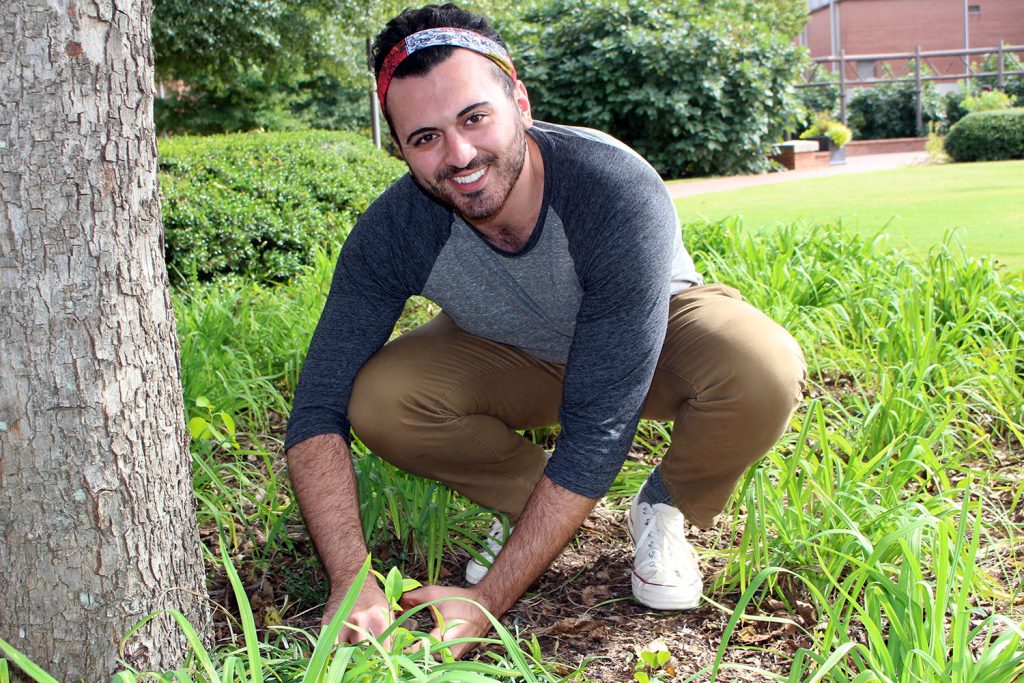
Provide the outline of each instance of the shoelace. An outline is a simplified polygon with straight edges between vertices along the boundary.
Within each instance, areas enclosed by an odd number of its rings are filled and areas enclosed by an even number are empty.
[[[649,506],[651,511],[647,517],[645,527],[636,543],[637,550],[654,546],[648,553],[647,564],[679,575],[677,568],[682,564],[689,561],[696,563],[697,559],[695,551],[686,539],[684,525],[678,522],[678,512],[670,508]],[[657,562],[659,554],[661,562]],[[645,513],[641,508],[641,514]]]

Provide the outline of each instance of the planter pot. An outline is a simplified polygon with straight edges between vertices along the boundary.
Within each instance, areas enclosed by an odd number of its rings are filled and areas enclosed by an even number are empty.
[[[818,142],[818,151],[823,152],[832,151],[833,145],[831,138],[827,136],[814,136],[806,139]]]
[[[844,147],[836,147],[831,138],[827,136],[816,136],[808,139],[818,142],[819,146],[819,151],[824,152],[829,152],[830,156],[830,165],[844,165],[846,156]]]

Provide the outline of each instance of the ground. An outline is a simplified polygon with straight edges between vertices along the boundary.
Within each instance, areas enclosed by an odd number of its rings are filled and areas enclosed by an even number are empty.
[[[663,644],[672,657],[658,672],[661,681],[708,680],[706,672],[713,663],[736,596],[725,596],[720,607],[707,603],[694,610],[673,613],[651,610],[633,600],[631,593],[632,546],[624,521],[628,498],[601,500],[564,552],[500,621],[511,631],[538,638],[546,662],[556,662],[561,676],[581,668],[590,681],[632,681],[639,652]],[[263,569],[248,561],[253,553],[252,540],[243,540],[232,560],[240,568],[259,627],[280,623],[313,631],[318,628],[322,601],[326,594],[325,580],[304,527],[295,524],[288,529],[295,542],[294,555],[273,557]],[[776,600],[764,601],[765,616],[780,618],[785,622],[758,622],[736,628],[725,661],[785,675],[793,652],[811,641],[800,634],[799,625],[813,626],[817,619],[812,609],[794,595],[792,611]],[[721,552],[729,541],[727,518],[708,531],[690,527],[690,537],[702,553],[702,568],[709,585],[722,565]],[[216,606],[217,642],[227,642],[238,630],[237,609],[223,573],[214,580],[211,597]],[[441,583],[464,586],[463,573],[468,554],[446,557]],[[765,681],[770,679],[753,671],[730,669],[721,680],[738,681]],[[202,536],[210,548],[216,547],[217,529],[209,527]],[[412,560],[408,575],[421,579]],[[748,605],[747,613],[759,613]],[[630,454],[635,461],[643,456]]]

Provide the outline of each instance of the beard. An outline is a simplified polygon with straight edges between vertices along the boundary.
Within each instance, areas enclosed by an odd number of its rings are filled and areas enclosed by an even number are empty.
[[[515,134],[507,147],[498,154],[488,152],[480,154],[464,167],[460,168],[448,166],[438,171],[432,180],[424,180],[412,175],[426,192],[461,215],[464,219],[472,221],[483,221],[495,216],[504,206],[523,169],[527,148],[525,129],[521,120],[515,117]],[[490,166],[487,186],[475,192],[467,194],[461,193],[451,187],[449,180],[457,174],[478,169]]]

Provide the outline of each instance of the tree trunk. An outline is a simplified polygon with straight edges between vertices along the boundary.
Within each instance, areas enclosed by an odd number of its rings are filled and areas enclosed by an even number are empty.
[[[61,680],[107,681],[121,658],[134,667],[165,669],[179,664],[185,651],[184,639],[168,617],[155,620],[118,651],[119,640],[139,621],[157,609],[180,609],[201,633],[207,632],[209,619],[183,411],[177,340],[162,249],[153,119],[153,63],[150,36],[151,0],[4,0],[0,32],[0,635]]]

